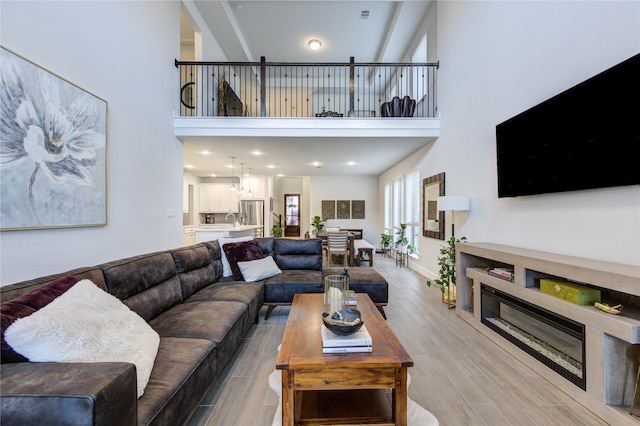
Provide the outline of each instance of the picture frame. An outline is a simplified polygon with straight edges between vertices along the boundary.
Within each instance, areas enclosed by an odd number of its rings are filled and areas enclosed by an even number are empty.
[[[0,129],[0,145],[5,157],[0,166],[0,196],[2,203],[0,218],[0,231],[103,226],[107,225],[107,101],[95,95],[8,49],[0,47],[0,84],[4,93],[0,107],[3,123]]]
[[[352,219],[365,219],[365,200],[352,200],[351,205],[352,203]]]
[[[351,209],[350,200],[337,200],[336,203],[336,218],[339,219],[351,219]]]
[[[321,218],[327,220],[331,219],[335,219],[336,205],[335,200],[322,200],[322,209],[321,214],[322,214]]]
[[[438,211],[437,204],[438,197],[445,195],[445,173],[443,172],[424,179],[422,185],[422,236],[441,240],[445,240],[445,215],[444,211]]]

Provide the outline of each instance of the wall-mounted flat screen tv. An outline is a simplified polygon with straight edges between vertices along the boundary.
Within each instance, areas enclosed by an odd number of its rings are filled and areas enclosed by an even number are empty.
[[[498,197],[508,197],[640,184],[640,53],[587,80],[501,123],[496,126]]]

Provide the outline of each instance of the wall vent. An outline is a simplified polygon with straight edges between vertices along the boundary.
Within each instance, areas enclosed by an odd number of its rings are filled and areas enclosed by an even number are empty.
[[[370,11],[368,10],[362,10],[361,12],[360,19],[368,19],[370,14]]]

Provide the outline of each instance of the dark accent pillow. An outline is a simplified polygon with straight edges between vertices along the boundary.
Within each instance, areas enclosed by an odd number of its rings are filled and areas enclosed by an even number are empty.
[[[52,281],[30,292],[9,301],[0,304],[0,320],[1,336],[0,363],[8,363],[27,362],[28,359],[14,351],[11,347],[5,340],[5,330],[18,319],[23,317],[27,317],[48,304],[61,295],[78,282],[77,278],[73,276],[66,276],[56,280]]]
[[[263,252],[256,240],[250,240],[250,241],[231,243],[227,243],[223,245],[223,250],[224,250],[232,270],[234,280],[239,281],[245,280],[237,264],[239,262],[249,261],[261,259],[265,257]]]

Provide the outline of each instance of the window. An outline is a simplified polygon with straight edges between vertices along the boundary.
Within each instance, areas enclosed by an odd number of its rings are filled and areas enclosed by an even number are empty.
[[[393,215],[392,228],[399,228],[400,223],[403,222],[403,182],[404,178],[399,178],[394,180],[393,185]]]
[[[384,187],[384,222],[385,232],[393,235],[394,243],[397,238],[396,232],[400,227],[400,223],[407,223],[406,237],[414,248],[414,255],[419,254],[419,247],[421,227],[421,193],[419,168],[415,168],[407,173],[403,176],[395,179],[391,182],[386,183]]]
[[[421,208],[420,185],[420,175],[418,169],[414,169],[405,175],[405,223],[407,223],[407,229],[406,236],[409,240],[409,244],[413,246],[416,254],[419,252],[419,246],[421,226],[420,225],[421,217],[420,206]]]
[[[393,227],[392,222],[393,224],[393,212],[392,208],[393,204],[393,200],[392,183],[386,183],[384,187],[384,225],[385,231],[390,233]]]

